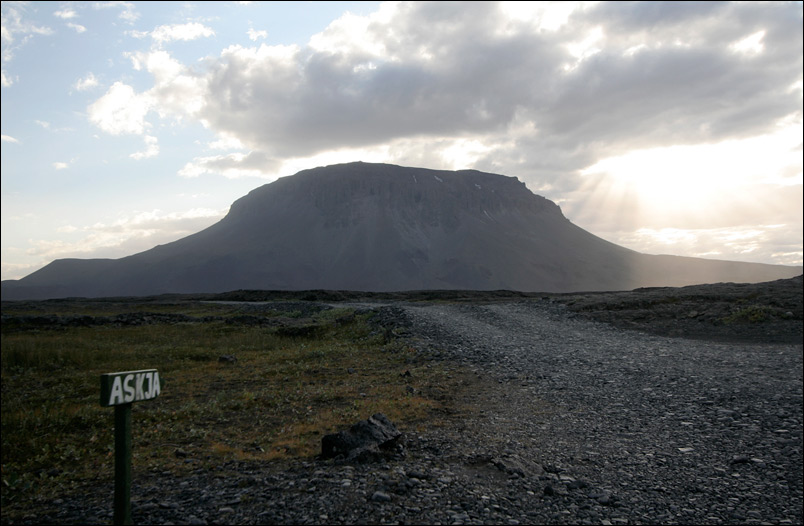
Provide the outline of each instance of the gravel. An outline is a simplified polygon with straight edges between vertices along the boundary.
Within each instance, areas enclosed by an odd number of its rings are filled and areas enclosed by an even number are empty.
[[[466,395],[446,424],[419,432],[403,430],[406,456],[381,462],[351,464],[330,460],[300,460],[269,463],[231,462],[178,479],[169,473],[147,473],[135,478],[132,493],[134,523],[175,524],[725,524],[802,524],[802,345],[716,342],[667,337],[622,330],[580,317],[555,300],[532,299],[484,304],[398,304],[372,307],[426,357],[452,367],[473,369],[478,388]],[[22,523],[110,523],[112,488],[103,487],[81,497],[55,496]]]

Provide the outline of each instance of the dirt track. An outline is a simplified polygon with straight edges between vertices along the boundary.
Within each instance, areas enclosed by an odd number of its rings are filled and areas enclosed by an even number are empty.
[[[755,284],[721,283],[674,288],[670,287],[638,289],[630,291],[557,294],[504,291],[421,291],[390,293],[368,293],[344,291],[316,291],[284,292],[240,291],[212,296],[210,298],[249,301],[284,299],[325,302],[445,302],[467,304],[482,304],[532,299],[548,299],[566,306],[578,316],[610,324],[618,328],[644,331],[658,335],[728,342],[779,343],[801,344],[804,336],[803,282],[801,276],[794,278]]]

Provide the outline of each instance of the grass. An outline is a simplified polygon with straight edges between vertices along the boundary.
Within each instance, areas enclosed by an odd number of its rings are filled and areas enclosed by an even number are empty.
[[[727,316],[722,318],[722,322],[726,324],[731,324],[744,322],[753,323],[759,323],[767,321],[773,317],[774,313],[772,308],[768,306],[751,305],[740,309]]]
[[[264,460],[311,457],[320,452],[321,436],[341,430],[377,412],[383,412],[404,431],[435,423],[462,377],[422,360],[415,350],[395,341],[389,342],[368,321],[369,314],[356,315],[349,309],[330,309],[293,322],[316,327],[314,331],[283,331],[281,327],[227,324],[224,319],[206,322],[117,327],[112,325],[2,331],[2,504],[4,519],[57,488],[64,493],[80,481],[113,481],[113,409],[99,406],[100,374],[112,372],[154,368],[160,372],[162,392],[157,399],[132,404],[133,468],[181,473],[229,460]],[[178,303],[160,309],[174,313],[223,312],[222,306],[184,306]],[[59,302],[58,315],[96,312],[97,304],[70,308]],[[127,310],[119,305],[106,306],[103,316]],[[221,355],[235,355],[236,363],[218,362]],[[40,314],[53,314],[43,302],[36,306]],[[4,304],[4,315],[12,310]]]

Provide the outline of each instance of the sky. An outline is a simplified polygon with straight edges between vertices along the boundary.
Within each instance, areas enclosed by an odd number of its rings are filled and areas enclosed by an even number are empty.
[[[599,237],[640,252],[802,266],[802,2],[793,2],[293,2],[2,2],[2,279],[19,279],[60,258],[121,258],[187,236],[220,221],[234,201],[255,188],[305,169],[357,160],[446,170],[473,169],[518,177],[533,192],[556,202],[569,220]]]

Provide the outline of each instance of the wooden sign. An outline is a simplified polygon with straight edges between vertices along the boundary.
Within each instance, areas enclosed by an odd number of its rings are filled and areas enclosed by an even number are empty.
[[[131,483],[131,403],[153,399],[161,393],[161,385],[159,375],[156,369],[101,374],[101,382],[100,405],[106,407],[114,406],[115,458],[114,524],[132,524],[130,497]]]
[[[160,379],[156,369],[101,374],[101,384],[100,405],[106,407],[152,399],[159,395],[161,390]]]

